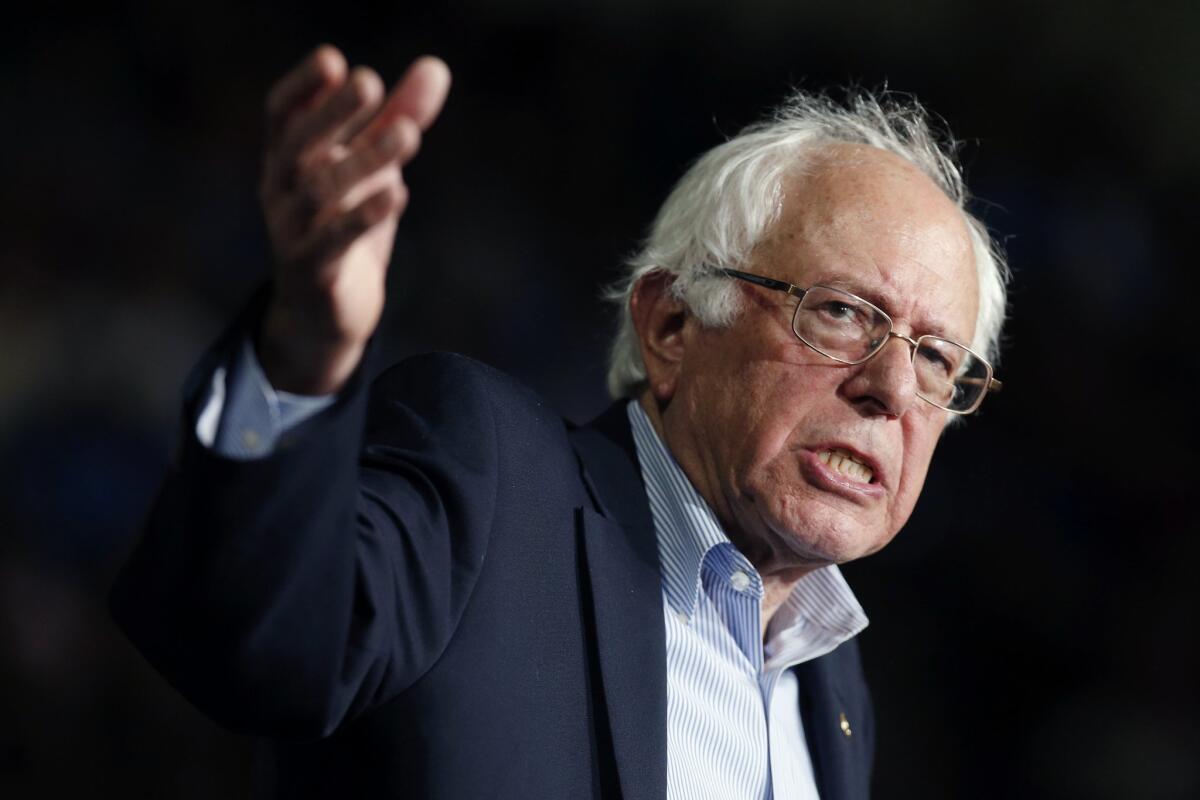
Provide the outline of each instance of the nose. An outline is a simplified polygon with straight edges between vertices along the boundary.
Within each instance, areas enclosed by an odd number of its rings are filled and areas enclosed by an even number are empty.
[[[859,366],[845,384],[845,392],[852,402],[866,413],[879,414],[898,418],[907,412],[919,399],[916,394],[917,383],[911,356],[915,343],[906,336],[892,332],[881,350],[870,359]]]

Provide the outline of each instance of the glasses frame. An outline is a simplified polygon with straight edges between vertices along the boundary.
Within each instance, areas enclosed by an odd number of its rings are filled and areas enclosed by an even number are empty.
[[[864,357],[853,361],[830,355],[805,339],[797,331],[796,319],[804,296],[809,290],[780,280],[728,268],[719,268],[719,272],[729,277],[745,281],[764,288],[785,293],[798,299],[793,314],[791,331],[802,343],[819,354],[836,362],[848,365],[858,365],[866,362],[881,352],[891,338],[898,338],[910,345],[910,363],[914,363],[921,339],[929,338],[942,340],[962,348],[986,367],[986,378],[964,378],[957,382],[984,386],[985,390],[966,410],[954,410],[917,393],[918,397],[929,404],[953,414],[968,415],[975,412],[989,393],[1001,391],[1003,383],[994,377],[994,368],[990,362],[966,346],[943,337],[927,334],[915,339],[895,332],[893,319],[875,304],[843,289],[815,284],[813,288],[819,287],[842,293],[864,304],[879,314],[888,324],[887,336],[883,337],[877,347]]]

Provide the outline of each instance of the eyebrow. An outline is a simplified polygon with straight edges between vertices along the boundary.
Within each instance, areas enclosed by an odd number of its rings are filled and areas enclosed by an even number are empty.
[[[846,277],[838,275],[834,275],[826,279],[815,280],[809,287],[819,285],[842,290],[860,297],[870,302],[894,319],[894,311],[890,309],[886,297],[874,290]],[[920,330],[918,335],[931,335],[951,341],[962,343],[969,347],[971,343],[957,336],[947,332],[941,324],[934,324]],[[915,330],[909,333],[917,333]]]

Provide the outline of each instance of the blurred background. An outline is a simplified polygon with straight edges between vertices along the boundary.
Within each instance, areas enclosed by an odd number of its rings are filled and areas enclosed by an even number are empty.
[[[400,231],[382,340],[386,360],[429,349],[459,350],[518,375],[579,421],[605,407],[602,360],[613,316],[596,295],[635,246],[671,185],[695,156],[759,117],[793,87],[887,86],[920,96],[966,143],[963,156],[980,213],[1007,246],[1015,274],[1002,378],[1007,386],[972,423],[946,436],[914,518],[889,550],[845,570],[873,621],[861,638],[879,719],[877,798],[1200,798],[1200,538],[1192,473],[1197,451],[1197,322],[1193,251],[1200,169],[1196,82],[1200,74],[1200,5],[1179,0],[1134,6],[1109,0],[815,3],[745,0],[739,3],[525,0],[506,2],[255,4],[215,0],[203,4],[45,5],[36,17],[18,15],[0,59],[5,103],[0,298],[0,796],[246,798],[262,780],[261,742],[222,731],[181,700],[141,660],[108,619],[104,596],[154,491],[176,431],[180,385],[190,366],[266,273],[269,255],[256,204],[262,98],[275,77],[325,40],[393,80],[416,54],[438,52],[456,72],[449,104],[407,177],[414,199]]]

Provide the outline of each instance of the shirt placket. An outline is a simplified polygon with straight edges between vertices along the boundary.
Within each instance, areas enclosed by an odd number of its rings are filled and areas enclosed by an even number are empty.
[[[763,592],[761,579],[756,570],[737,551],[714,549],[704,561],[704,590],[727,631],[741,653],[746,678],[757,684],[767,750],[765,761],[766,772],[762,781],[764,800],[774,798],[771,758],[770,704],[772,691],[778,676],[778,670],[764,671],[764,657],[761,628],[761,600]]]

